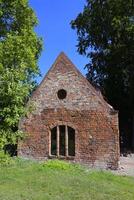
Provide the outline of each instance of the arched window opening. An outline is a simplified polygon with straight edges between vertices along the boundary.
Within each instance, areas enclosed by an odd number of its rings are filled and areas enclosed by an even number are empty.
[[[52,129],[51,132],[51,153],[52,155],[56,155],[57,153],[57,127],[56,127]]]
[[[68,128],[68,152],[69,156],[75,156],[75,130],[73,128],[69,127]]]
[[[75,130],[72,128],[68,126],[60,125],[61,126],[54,127],[51,131],[51,139],[50,143],[51,145],[51,149],[50,147],[51,151],[50,154],[58,157],[59,156],[67,156],[65,157],[71,156],[75,156]]]
[[[63,156],[65,156],[65,126],[59,126],[60,135],[59,140],[59,145],[60,143],[59,148],[59,154]]]

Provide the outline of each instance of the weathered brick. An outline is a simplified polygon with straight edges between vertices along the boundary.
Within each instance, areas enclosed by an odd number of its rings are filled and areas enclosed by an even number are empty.
[[[49,135],[52,128],[59,125],[66,125],[75,129],[75,155],[72,161],[86,164],[97,167],[104,168],[111,168],[115,169],[118,167],[119,153],[119,142],[118,119],[118,113],[114,111],[112,107],[104,100],[100,92],[96,91],[94,87],[85,79],[72,63],[65,55],[64,53],[61,53],[39,86],[33,94],[28,104],[33,106],[33,111],[29,115],[29,116],[21,120],[20,125],[20,129],[24,130],[27,134],[27,136],[24,141],[18,143],[18,155],[25,157],[39,159],[45,159],[49,158]],[[67,94],[66,98],[62,100],[58,98],[57,93],[61,89],[66,90]],[[70,159],[66,157],[65,159]]]

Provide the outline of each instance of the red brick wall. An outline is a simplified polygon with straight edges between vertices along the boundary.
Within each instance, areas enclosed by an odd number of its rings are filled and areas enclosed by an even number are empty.
[[[50,70],[45,78],[37,89],[34,93],[31,99],[28,104],[33,106],[33,111],[28,117],[23,119],[20,123],[20,128],[26,132],[27,132],[27,136],[25,140],[19,143],[18,150],[18,154],[21,156],[40,159],[45,159],[49,157],[49,137],[50,131],[53,127],[61,124],[70,126],[76,130],[75,139],[76,140],[75,147],[75,154],[74,161],[87,164],[91,166],[95,166],[103,168],[117,168],[118,165],[119,151],[118,118],[118,114],[104,101],[102,96],[98,93],[95,90],[87,81],[77,70],[63,53],[58,58],[53,66]],[[63,100],[58,99],[57,93],[59,89],[65,89],[67,92],[67,97]]]

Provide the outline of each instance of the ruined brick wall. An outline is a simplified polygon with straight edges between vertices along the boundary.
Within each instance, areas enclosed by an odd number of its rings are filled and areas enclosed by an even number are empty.
[[[95,166],[103,168],[117,168],[118,164],[119,154],[119,146],[118,123],[118,114],[114,112],[110,106],[104,101],[102,96],[98,93],[95,90],[79,72],[75,68],[72,64],[64,54],[61,54],[58,58],[50,70],[45,78],[37,89],[34,93],[28,105],[34,105],[34,110],[28,117],[21,120],[20,124],[20,128],[26,132],[27,132],[27,136],[24,141],[19,143],[18,150],[18,154],[25,157],[41,159],[45,159],[49,157],[50,132],[52,128],[58,125],[66,125],[70,126],[75,129],[75,154],[74,161],[87,164],[91,166]],[[65,89],[67,92],[67,97],[62,100],[58,98],[57,93],[61,89]]]

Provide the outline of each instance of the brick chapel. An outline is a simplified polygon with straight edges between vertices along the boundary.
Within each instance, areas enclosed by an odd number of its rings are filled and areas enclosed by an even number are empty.
[[[41,83],[33,93],[29,101],[27,106],[32,106],[32,112],[26,117],[20,120],[20,129],[26,133],[25,139],[18,144],[18,155],[22,157],[36,159],[53,159],[53,158],[70,160],[70,161],[89,165],[90,167],[109,168],[115,169],[118,167],[119,153],[119,142],[118,119],[118,113],[104,100],[102,95],[94,88],[78,70],[65,54],[61,53],[46,75]]]

